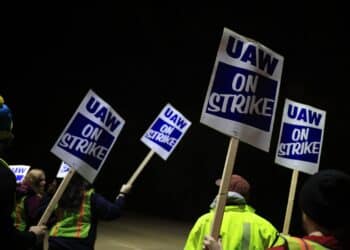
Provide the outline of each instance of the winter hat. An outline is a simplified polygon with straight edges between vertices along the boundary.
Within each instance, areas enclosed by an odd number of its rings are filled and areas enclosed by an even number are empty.
[[[0,142],[3,141],[7,141],[13,138],[12,130],[13,126],[12,115],[11,111],[7,105],[6,105],[2,96],[0,94]]]
[[[0,205],[0,217],[1,215],[5,216],[11,214],[12,211],[14,206],[15,198],[16,182],[16,178],[13,172],[6,166],[4,166],[0,164]]]
[[[228,191],[236,192],[240,194],[247,200],[249,197],[250,189],[250,185],[248,181],[246,179],[239,175],[232,175],[230,181],[228,189]],[[216,185],[220,186],[221,182],[221,179],[217,179],[219,180],[216,180]]]
[[[300,207],[304,213],[318,224],[328,229],[332,229],[344,226],[349,222],[349,215],[350,208],[347,201],[350,194],[350,176],[338,170],[328,170],[320,171],[312,176],[306,181],[301,189],[299,197]]]

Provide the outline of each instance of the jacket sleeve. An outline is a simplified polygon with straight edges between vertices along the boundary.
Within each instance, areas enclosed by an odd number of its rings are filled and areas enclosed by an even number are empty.
[[[98,218],[98,219],[105,220],[111,220],[119,218],[121,215],[121,213],[125,203],[125,198],[124,196],[120,196],[113,202],[110,201],[105,198],[101,195],[97,193],[93,193],[91,200],[92,199],[91,203],[92,207],[92,214]]]
[[[204,215],[200,217],[199,217],[191,229],[185,243],[184,250],[191,250],[202,249],[203,244],[204,240],[206,224],[205,226],[205,215]]]

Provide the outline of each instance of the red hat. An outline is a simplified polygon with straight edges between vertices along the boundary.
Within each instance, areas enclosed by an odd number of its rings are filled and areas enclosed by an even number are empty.
[[[228,189],[228,191],[236,192],[240,194],[245,198],[247,199],[249,196],[250,189],[250,185],[248,181],[246,179],[239,175],[232,175],[230,181]],[[217,179],[219,180],[216,180],[216,185],[220,186],[221,182],[221,179]]]

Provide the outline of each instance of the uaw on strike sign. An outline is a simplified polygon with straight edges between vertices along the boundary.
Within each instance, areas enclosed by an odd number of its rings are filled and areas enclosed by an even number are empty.
[[[190,126],[191,122],[170,104],[166,104],[166,105],[142,137],[141,141],[157,153],[162,159],[166,160],[175,148]]]
[[[125,122],[111,106],[103,100],[91,90],[89,91],[83,100],[73,116],[51,150],[51,152],[57,156],[71,167],[75,169],[90,182],[92,183],[105,161]]]
[[[317,108],[290,100],[286,98],[280,130],[279,141],[278,146],[276,151],[275,162],[280,165],[310,174],[318,172],[325,124],[326,116],[326,112]]]
[[[222,37],[219,48],[202,112],[201,119],[201,123],[205,124],[227,135],[236,137],[247,143],[265,151],[269,151],[271,136],[277,103],[278,96],[284,58],[278,54],[261,44],[238,34],[226,28],[225,27]]]

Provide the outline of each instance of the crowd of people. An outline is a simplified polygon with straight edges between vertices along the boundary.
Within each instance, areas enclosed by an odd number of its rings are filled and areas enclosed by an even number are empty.
[[[308,178],[302,187],[299,196],[299,204],[302,214],[302,223],[305,233],[305,237],[295,237],[288,235],[278,233],[277,238],[272,245],[267,245],[263,248],[258,248],[251,246],[246,248],[236,247],[239,244],[243,244],[244,236],[237,240],[241,242],[234,242],[227,246],[226,239],[215,239],[207,233],[203,242],[207,250],[244,249],[298,250],[309,249],[322,250],[320,249],[345,250],[350,249],[349,228],[350,223],[349,206],[346,201],[350,191],[350,176],[340,170],[328,169],[322,170]],[[237,229],[232,229],[227,237],[231,237],[235,238]],[[246,231],[248,237],[253,241],[255,241],[251,231]],[[253,223],[246,220],[246,223]],[[224,217],[224,221],[228,219]]]
[[[46,233],[49,236],[48,241],[50,250],[66,250],[70,249],[81,250],[90,250],[94,249],[96,238],[98,220],[113,220],[119,218],[122,212],[125,202],[125,196],[131,189],[131,185],[127,184],[122,185],[119,193],[114,202],[105,198],[94,190],[93,186],[77,173],[74,174],[46,225],[38,225],[39,220],[44,213],[58,185],[50,185],[47,189],[46,180],[46,176],[44,170],[37,168],[31,168],[21,183],[17,184],[16,177],[5,160],[3,155],[7,146],[9,146],[14,137],[12,133],[13,122],[11,109],[6,105],[2,96],[0,96],[0,205],[0,234],[2,238],[2,245],[14,250],[39,250],[43,249],[43,240]]]
[[[13,122],[12,121],[12,113],[8,106],[4,103],[4,99],[0,95],[0,205],[0,234],[2,238],[1,244],[5,246],[10,246],[9,249],[20,250],[31,249],[37,246],[41,241],[47,229],[46,225],[35,226],[37,225],[31,226],[22,231],[16,228],[13,216],[16,205],[16,189],[17,185],[14,173],[10,169],[7,163],[3,158],[3,153],[6,147],[10,144],[14,137],[12,133]]]
[[[95,245],[98,221],[103,220],[114,220],[120,217],[124,207],[126,194],[131,190],[131,185],[123,184],[115,200],[111,201],[105,198],[94,190],[93,186],[76,172],[70,182],[56,206],[46,225],[38,225],[39,220],[47,207],[55,191],[46,189],[46,179],[45,172],[39,168],[32,168],[27,175],[22,183],[17,184],[15,175],[10,169],[3,154],[5,148],[10,144],[14,137],[12,133],[13,122],[11,110],[0,95],[0,222],[0,234],[2,238],[2,245],[12,246],[9,249],[42,249],[44,235],[48,234],[49,250],[79,249],[93,250]],[[305,237],[296,237],[280,233],[272,223],[256,213],[254,208],[249,205],[250,189],[250,183],[242,176],[235,174],[231,176],[219,237],[217,239],[210,235],[217,199],[211,203],[209,212],[199,217],[191,229],[184,245],[184,250],[198,250],[267,249],[275,250],[320,249],[345,250],[350,249],[349,227],[350,223],[349,208],[346,201],[350,191],[350,176],[342,171],[331,169],[324,169],[309,177],[300,190],[298,199],[302,215],[302,224],[305,231]],[[220,186],[221,179],[215,183]]]

